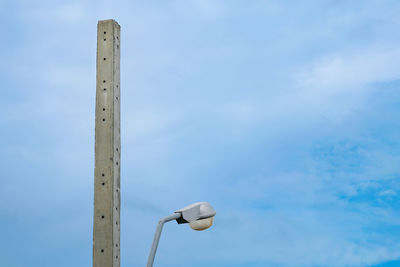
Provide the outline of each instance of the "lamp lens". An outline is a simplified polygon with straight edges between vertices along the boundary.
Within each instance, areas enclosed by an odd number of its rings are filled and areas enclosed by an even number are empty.
[[[212,226],[214,218],[215,217],[209,217],[211,218],[202,219],[194,221],[189,224],[192,229],[194,230],[201,231],[207,229]]]

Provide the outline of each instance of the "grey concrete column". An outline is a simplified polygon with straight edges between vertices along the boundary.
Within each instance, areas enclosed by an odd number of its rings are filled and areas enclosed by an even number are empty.
[[[93,267],[120,267],[120,261],[120,148],[120,26],[116,21],[111,20],[98,21],[97,44],[96,101],[95,138],[95,163],[94,186],[94,208],[93,231]]]

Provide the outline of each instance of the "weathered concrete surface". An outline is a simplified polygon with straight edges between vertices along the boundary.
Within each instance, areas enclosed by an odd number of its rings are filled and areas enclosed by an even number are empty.
[[[93,267],[120,267],[120,26],[116,21],[110,20],[98,21],[97,44],[96,105],[95,148],[94,200],[93,255]]]

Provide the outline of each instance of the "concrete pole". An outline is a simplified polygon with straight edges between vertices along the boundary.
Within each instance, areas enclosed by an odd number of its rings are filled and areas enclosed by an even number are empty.
[[[115,20],[104,20],[98,22],[97,43],[96,101],[95,144],[94,204],[93,239],[93,267],[120,267],[120,26]]]

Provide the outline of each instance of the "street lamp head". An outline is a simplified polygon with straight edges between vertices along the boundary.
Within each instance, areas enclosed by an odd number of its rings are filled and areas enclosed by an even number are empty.
[[[177,224],[189,223],[190,227],[195,230],[200,231],[207,229],[212,226],[214,217],[216,214],[216,212],[209,203],[205,202],[198,202],[193,204],[176,211],[168,216],[161,218],[158,223],[152,246],[149,256],[148,260],[147,267],[152,267],[154,261],[155,255],[158,245],[161,233],[164,223],[175,220],[179,223]]]
[[[193,204],[176,211],[175,213],[182,214],[177,220],[178,224],[189,223],[190,227],[195,230],[201,231],[206,229],[212,226],[214,217],[216,212],[208,202],[198,202]]]

